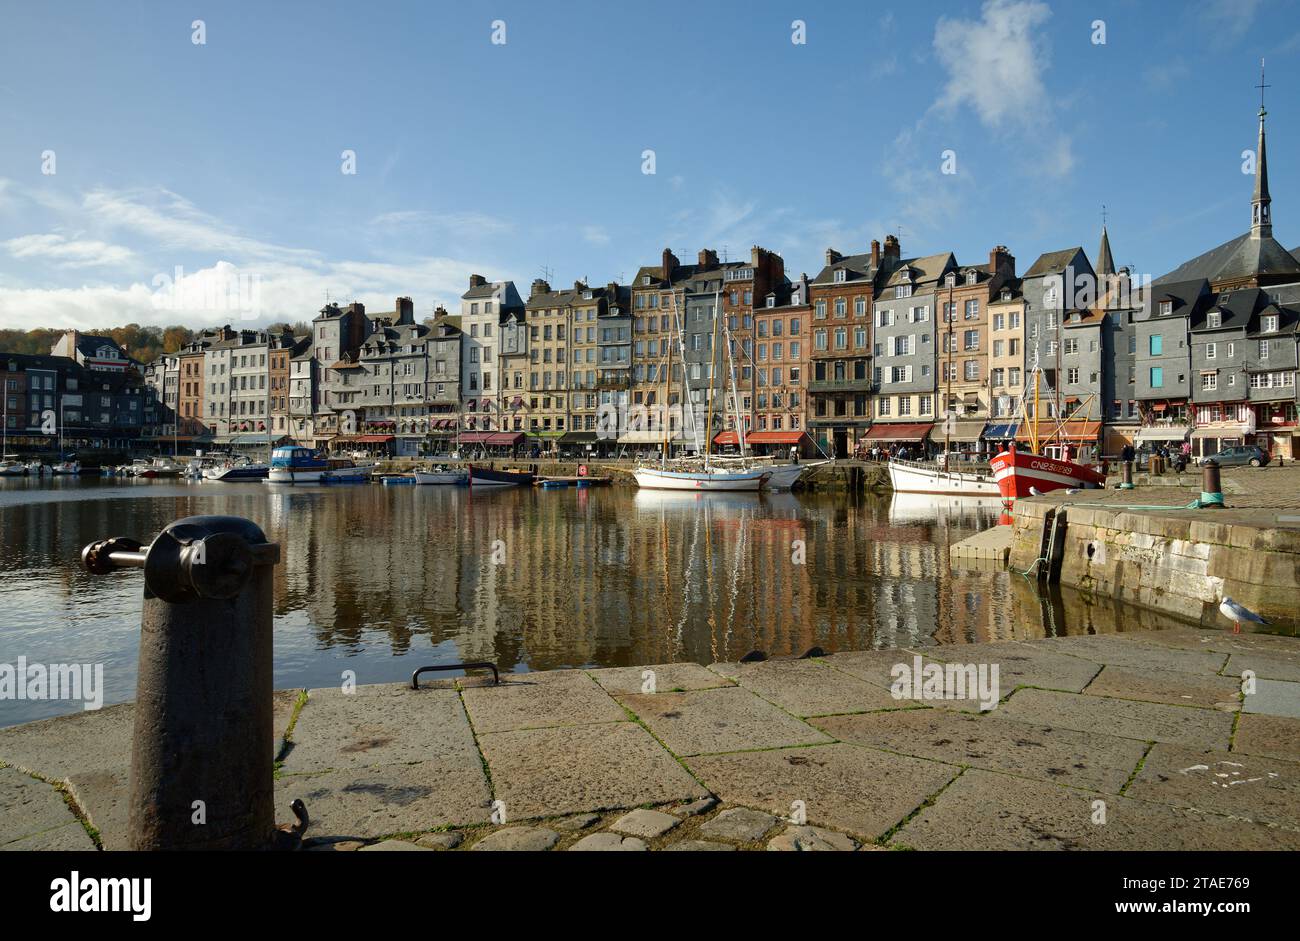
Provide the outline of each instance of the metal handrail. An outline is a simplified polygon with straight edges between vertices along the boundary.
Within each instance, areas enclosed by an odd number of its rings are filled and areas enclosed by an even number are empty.
[[[416,669],[411,675],[411,689],[419,689],[418,679],[421,674],[428,672],[447,671],[452,670],[487,669],[491,670],[494,678],[494,684],[499,685],[500,682],[498,668],[490,662],[467,662],[441,665],[425,666]]]

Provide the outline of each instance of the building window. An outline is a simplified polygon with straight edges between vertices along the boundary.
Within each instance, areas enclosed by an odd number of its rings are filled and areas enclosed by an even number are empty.
[[[1163,388],[1163,367],[1152,367],[1150,370],[1150,385],[1152,389]]]
[[[1207,372],[1202,374],[1201,389],[1207,391],[1212,391],[1217,389],[1217,374],[1212,372]]]
[[[1159,334],[1155,334],[1149,337],[1149,352],[1151,356],[1158,356],[1162,355],[1163,345],[1163,337]]]

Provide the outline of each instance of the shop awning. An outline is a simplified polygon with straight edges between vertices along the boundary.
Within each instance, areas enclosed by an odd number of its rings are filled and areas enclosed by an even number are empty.
[[[480,432],[472,431],[462,433],[459,437],[459,441],[464,444],[478,444],[485,443],[495,433],[491,432]]]
[[[1068,440],[1081,442],[1096,441],[1100,436],[1103,424],[1098,421],[1066,421],[1058,428],[1056,424],[1051,422],[1040,422],[1038,430],[1038,439],[1043,441],[1062,437]],[[1018,429],[1017,440],[1024,441],[1031,440],[1032,423],[1025,423]]]
[[[564,434],[561,439],[561,443],[595,443],[597,435],[595,431],[571,431]]]
[[[979,441],[987,423],[982,419],[977,420],[954,420],[951,430],[946,430],[943,424],[937,424],[933,433],[937,438],[941,436],[947,440],[962,442],[970,442]]]
[[[1248,432],[1245,423],[1232,423],[1219,425],[1199,427],[1192,432],[1191,437],[1196,439],[1209,438],[1243,438]]]
[[[356,437],[355,442],[362,444],[374,444],[385,443],[394,440],[394,435],[389,435],[372,434],[370,435],[361,435]]]
[[[934,428],[932,423],[919,424],[878,422],[872,425],[862,437],[866,440],[917,443],[924,441]]]
[[[751,444],[781,445],[794,446],[800,445],[805,436],[804,431],[756,431],[746,435],[746,443]]]
[[[629,430],[618,438],[618,444],[629,444],[650,445],[661,444],[664,439],[664,431],[660,429],[644,429],[640,430]],[[671,443],[680,443],[686,440],[680,428],[668,436]]]
[[[1010,440],[1015,438],[1018,425],[1017,421],[1008,423],[990,423],[986,425],[982,433],[982,437],[986,440],[994,441],[1001,440]]]
[[[555,430],[539,430],[527,432],[527,436],[535,438],[548,440],[561,438],[565,435],[565,431]]]
[[[516,445],[523,440],[524,436],[523,432],[495,432],[487,435],[484,441],[487,444],[497,446],[512,446]]]
[[[1139,442],[1148,441],[1185,441],[1191,429],[1187,426],[1149,426],[1138,429],[1135,440]]]

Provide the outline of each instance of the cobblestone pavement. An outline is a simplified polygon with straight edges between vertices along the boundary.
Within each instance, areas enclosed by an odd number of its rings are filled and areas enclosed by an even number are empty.
[[[1226,506],[1231,509],[1252,510],[1291,510],[1300,524],[1300,463],[1287,462],[1283,467],[1269,466],[1261,468],[1231,467],[1221,469],[1221,478]],[[1185,506],[1201,495],[1202,468],[1190,465],[1181,476],[1171,471],[1162,475],[1137,474],[1133,491],[1118,491],[1114,488],[1121,478],[1111,475],[1106,490],[1088,490],[1067,496],[1061,491],[1052,492],[1045,497],[1079,502],[1147,504],[1158,506]]]
[[[317,851],[833,851],[905,849],[1300,849],[1300,638],[1182,629],[910,650],[847,652],[810,660],[704,666],[684,664],[510,675],[499,687],[476,679],[444,680],[416,692],[400,685],[287,692],[277,695],[277,808],[287,821],[289,801],[302,797],[312,814],[305,849]],[[0,849],[122,849],[133,706],[127,705],[0,730]],[[890,685],[900,669],[919,670],[914,698],[895,698]],[[984,697],[924,698],[961,678]],[[998,667],[998,688],[978,690],[979,669]]]

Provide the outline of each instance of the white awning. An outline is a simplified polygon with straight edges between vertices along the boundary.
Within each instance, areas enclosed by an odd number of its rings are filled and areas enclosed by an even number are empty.
[[[1185,441],[1191,429],[1187,426],[1149,426],[1138,429],[1136,437],[1136,442],[1151,441]]]
[[[1243,438],[1248,432],[1245,423],[1233,423],[1221,425],[1201,427],[1192,432],[1192,438]]]

